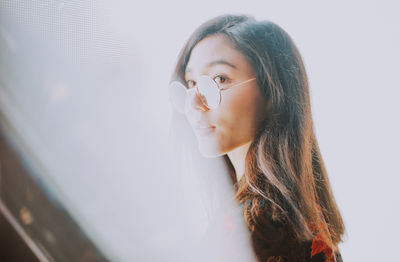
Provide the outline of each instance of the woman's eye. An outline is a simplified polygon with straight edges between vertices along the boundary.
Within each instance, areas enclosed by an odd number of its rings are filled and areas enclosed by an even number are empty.
[[[214,81],[219,84],[221,84],[227,81],[227,77],[226,79],[225,77],[221,75],[218,75],[214,77]]]
[[[186,80],[187,86],[188,90],[189,89],[195,86],[195,82],[192,80],[188,80],[187,82]]]

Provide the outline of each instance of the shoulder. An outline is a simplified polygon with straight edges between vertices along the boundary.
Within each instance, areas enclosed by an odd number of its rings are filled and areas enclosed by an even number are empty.
[[[271,250],[257,250],[258,261],[267,262],[343,262],[340,252],[335,253],[328,247],[323,248],[317,251],[315,249],[313,250],[314,241],[307,243],[299,244],[292,246],[288,245],[287,243],[283,244],[290,248],[285,250],[281,249],[281,252],[271,252]]]
[[[251,223],[250,228],[254,250],[259,261],[266,262],[343,262],[340,253],[335,253],[331,245],[325,242],[321,232],[320,234],[314,227],[311,227],[314,235],[312,240],[299,241],[294,235],[289,225],[284,221],[278,221],[272,218],[267,210],[265,214],[261,211],[257,212],[257,217],[253,217],[252,212],[245,214]],[[251,210],[254,200],[244,203],[245,209]]]

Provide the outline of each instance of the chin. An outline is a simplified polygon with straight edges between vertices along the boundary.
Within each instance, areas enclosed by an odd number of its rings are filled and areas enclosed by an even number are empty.
[[[210,141],[206,141],[198,140],[198,148],[201,155],[207,158],[215,158],[223,155],[227,153],[226,152],[220,148],[219,144],[215,142]]]

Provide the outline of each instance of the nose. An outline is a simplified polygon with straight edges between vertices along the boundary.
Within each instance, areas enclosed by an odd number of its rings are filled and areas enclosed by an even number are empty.
[[[193,89],[189,90],[187,95],[186,102],[186,111],[191,110],[200,110],[205,112],[206,111],[210,109],[202,102],[202,99],[204,99],[201,94],[199,94],[195,88],[191,88]]]

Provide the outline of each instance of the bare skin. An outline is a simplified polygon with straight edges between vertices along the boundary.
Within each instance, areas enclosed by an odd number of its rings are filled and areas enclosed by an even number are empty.
[[[258,126],[267,117],[267,102],[265,97],[261,94],[256,81],[251,81],[242,85],[225,90],[221,92],[221,103],[216,109],[210,109],[205,106],[196,92],[190,92],[186,105],[186,116],[196,135],[200,152],[207,157],[214,157],[227,154],[235,170],[237,181],[242,177],[245,169],[245,158]],[[221,88],[256,77],[254,70],[247,60],[231,43],[224,35],[212,35],[201,40],[193,49],[186,68],[185,79],[188,86],[195,86],[200,75],[209,75]]]

